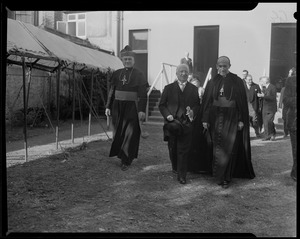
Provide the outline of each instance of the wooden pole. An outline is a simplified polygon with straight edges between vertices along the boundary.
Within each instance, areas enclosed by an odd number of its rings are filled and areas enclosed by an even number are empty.
[[[29,95],[30,89],[31,79],[31,75],[32,69],[30,66],[28,74],[28,82],[27,97],[27,103],[26,104],[28,108],[29,102],[28,104],[29,100]]]
[[[25,65],[25,61],[24,57],[22,57],[22,61],[23,77],[23,98],[24,120],[24,125],[23,130],[24,136],[24,140],[25,158],[25,162],[29,161],[28,160],[28,156],[27,139],[27,112],[26,95],[26,84],[25,86],[26,80]]]
[[[76,82],[75,77],[75,62],[73,65],[73,86],[72,101],[72,117],[71,132],[71,138],[73,144],[74,142],[74,130],[75,114],[75,86]]]
[[[208,82],[210,78],[210,73],[211,75],[212,68],[209,68],[209,70],[206,77],[205,81],[203,85],[203,89],[205,89]]]
[[[60,77],[60,73],[61,69],[60,62],[58,68],[57,73],[57,77],[56,81],[57,80],[56,84],[57,88],[56,93],[56,102],[57,112],[57,116],[56,133],[56,149],[58,149],[58,145],[59,129],[59,105],[60,107],[59,102],[59,89]]]
[[[88,136],[90,136],[91,130],[91,117],[92,109],[93,101],[92,103],[93,93],[93,86],[94,78],[93,80],[94,76],[94,72],[92,71],[91,81],[91,85],[90,100],[89,114],[89,118],[88,131]]]
[[[50,116],[51,110],[51,102],[52,96],[51,89],[52,91],[51,86],[52,82],[51,84],[52,75],[53,74],[49,73],[48,80],[48,84],[49,88],[48,93],[48,98],[47,111],[49,116]],[[49,122],[50,124],[50,121]]]
[[[79,103],[79,107],[80,121],[82,127],[82,125],[83,119],[81,105],[82,107],[82,76],[79,76],[80,78],[78,89],[78,95]]]

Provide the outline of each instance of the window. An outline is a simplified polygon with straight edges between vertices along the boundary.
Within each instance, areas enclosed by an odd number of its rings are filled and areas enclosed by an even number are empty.
[[[15,11],[13,15],[12,12],[10,12],[10,16],[15,16],[11,18],[13,19],[27,23],[32,24],[36,26],[40,25],[39,24],[38,18],[38,11]]]
[[[129,35],[130,33],[129,40],[130,38],[130,43],[129,43],[132,49],[136,52],[140,52],[140,53],[144,52],[146,53],[148,49],[148,30],[130,30]]]
[[[15,14],[16,20],[21,21],[27,23],[33,24],[33,11],[16,11]]]
[[[145,30],[129,30],[129,44],[134,52],[136,53],[135,58],[135,67],[141,70],[146,78],[147,76],[148,78],[148,34],[149,30],[147,29]]]
[[[86,14],[84,13],[79,13],[77,14],[68,14],[67,16],[67,20],[66,22],[60,21],[57,22],[57,30],[70,35],[82,38],[86,38]]]

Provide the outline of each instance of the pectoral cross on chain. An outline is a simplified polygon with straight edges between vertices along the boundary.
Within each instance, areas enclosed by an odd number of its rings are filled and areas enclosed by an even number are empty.
[[[126,76],[124,75],[121,81],[123,82],[123,84],[124,86],[127,82]]]
[[[220,96],[223,96],[224,92],[223,85],[222,88],[220,90]]]

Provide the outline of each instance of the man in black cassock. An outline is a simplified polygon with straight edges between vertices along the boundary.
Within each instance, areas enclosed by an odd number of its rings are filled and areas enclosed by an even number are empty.
[[[202,105],[203,109],[202,122],[204,128],[210,131],[212,138],[213,149],[212,170],[213,175],[217,180],[219,185],[222,185],[223,188],[228,188],[229,184],[233,177],[246,178],[254,178],[255,176],[251,160],[251,154],[249,128],[249,115],[247,99],[245,88],[243,80],[233,73],[229,72],[230,64],[230,59],[225,56],[220,56],[217,61],[218,74],[213,79],[208,82],[203,98]]]
[[[159,109],[165,120],[163,128],[164,132],[164,141],[168,141],[169,154],[173,172],[178,174],[177,175],[178,182],[182,184],[186,184],[186,178],[188,167],[188,161],[193,135],[193,125],[192,123],[195,118],[200,106],[200,100],[197,87],[191,83],[187,81],[188,77],[189,69],[186,64],[179,64],[176,69],[177,80],[172,83],[165,86],[159,104]]]
[[[138,153],[141,131],[139,121],[145,121],[145,112],[147,100],[147,90],[148,83],[142,72],[134,67],[135,59],[134,60],[135,53],[131,50],[130,46],[126,46],[120,53],[124,68],[118,70],[113,73],[110,82],[110,91],[109,91],[105,114],[108,116],[112,115],[112,122],[114,129],[114,135],[109,156],[110,157],[116,156],[121,159],[121,168],[124,172],[130,166],[134,158],[138,158]]]

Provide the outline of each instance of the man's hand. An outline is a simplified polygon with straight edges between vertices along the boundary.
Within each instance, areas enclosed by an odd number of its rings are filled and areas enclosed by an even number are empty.
[[[257,96],[260,97],[264,97],[266,95],[263,93],[257,93]]]
[[[242,130],[244,126],[243,122],[239,121],[238,124],[238,130]]]
[[[209,126],[210,125],[206,122],[201,123],[203,124],[203,128],[207,130],[208,130]]]
[[[141,121],[145,121],[145,117],[146,119],[145,114],[145,113],[141,111],[141,112],[138,113],[139,120]]]
[[[171,115],[168,115],[167,118],[168,121],[173,121],[174,119],[175,118]]]
[[[110,109],[106,108],[105,110],[105,114],[106,116],[110,116],[111,114]]]
[[[204,88],[203,87],[199,87],[198,89],[199,97],[202,98],[204,94]]]
[[[194,116],[194,114],[192,109],[188,106],[187,106],[186,110],[187,110],[186,114],[192,123]]]

